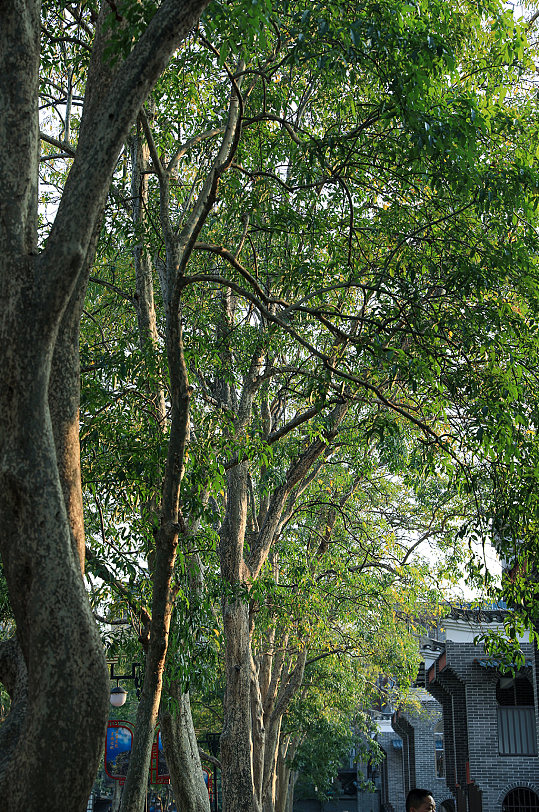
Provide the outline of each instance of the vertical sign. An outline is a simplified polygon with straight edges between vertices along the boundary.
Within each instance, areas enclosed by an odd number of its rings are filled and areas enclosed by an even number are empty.
[[[106,733],[105,754],[105,771],[109,777],[123,784],[125,780],[131,752],[133,735],[133,728],[131,723],[121,720],[109,720]]]
[[[161,732],[158,728],[157,735],[157,740],[152,747],[152,754],[150,772],[150,779],[153,784],[170,784],[170,776],[164,753],[161,735]]]
[[[204,779],[208,792],[210,804],[210,808],[214,809],[214,784],[213,771],[211,767],[209,768],[203,767],[203,775]]]

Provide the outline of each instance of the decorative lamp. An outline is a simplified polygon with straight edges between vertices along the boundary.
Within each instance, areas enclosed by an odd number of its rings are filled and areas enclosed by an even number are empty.
[[[120,707],[124,705],[126,701],[127,696],[127,692],[123,688],[117,685],[111,689],[110,694],[110,703],[115,707]]]
[[[116,686],[110,690],[110,702],[115,707],[121,707],[125,704],[127,696],[127,691],[119,686],[119,680],[133,680],[135,688],[137,699],[140,699],[140,683],[137,670],[140,666],[140,663],[133,663],[131,666],[131,674],[116,674],[114,671],[115,662],[109,662],[110,668],[110,679],[116,681]]]

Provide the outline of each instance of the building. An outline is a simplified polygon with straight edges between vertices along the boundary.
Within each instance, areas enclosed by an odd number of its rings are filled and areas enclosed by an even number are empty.
[[[393,716],[391,725],[402,741],[403,797],[412,788],[418,786],[431,789],[438,810],[442,812],[455,812],[453,796],[446,783],[446,777],[442,709],[438,701],[424,689],[416,688],[417,709],[405,712],[399,709]],[[401,806],[386,806],[388,812],[398,812],[405,807],[403,802]]]
[[[539,660],[536,648],[526,636],[519,642],[525,663],[513,674],[503,674],[496,658],[486,655],[484,648],[475,638],[486,630],[502,630],[507,610],[493,609],[454,609],[444,623],[446,638],[443,652],[425,669],[425,687],[442,706],[445,760],[446,764],[446,783],[456,799],[456,812],[539,812],[538,698],[537,679]]]
[[[417,710],[397,712],[390,723],[381,720],[378,740],[386,755],[382,770],[380,799],[382,812],[400,812],[404,810],[404,798],[411,786],[422,786],[432,790],[439,810],[446,812],[539,812],[539,738],[538,692],[539,654],[526,636],[519,642],[525,660],[514,674],[503,674],[498,660],[486,654],[477,637],[486,631],[502,629],[507,610],[494,607],[489,609],[454,609],[442,623],[443,633],[422,641],[424,661],[417,680]]]
[[[403,751],[403,738],[393,729],[391,719],[382,719],[378,722],[379,732],[377,739],[385,757],[381,765],[380,798],[381,809],[387,812],[396,812],[404,809],[405,801],[405,789]]]

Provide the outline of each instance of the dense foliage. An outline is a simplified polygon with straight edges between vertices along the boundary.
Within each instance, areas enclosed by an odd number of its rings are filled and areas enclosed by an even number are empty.
[[[535,150],[530,147],[536,105],[527,77],[534,68],[529,33],[497,2],[326,2],[214,0],[162,72],[117,158],[82,313],[80,435],[86,540],[86,582],[108,654],[150,658],[161,597],[163,651],[169,646],[163,705],[174,716],[189,691],[200,729],[223,728],[225,795],[242,771],[226,747],[250,731],[245,750],[258,747],[259,797],[235,812],[278,803],[269,775],[293,765],[327,785],[336,760],[367,727],[367,710],[378,675],[392,676],[397,698],[411,684],[416,664],[414,631],[438,613],[444,587],[457,581],[464,545],[492,535],[514,565],[505,593],[535,621],[535,595],[522,586],[537,562],[536,212],[539,199]],[[123,0],[98,14],[97,4],[42,3],[40,242],[45,247],[76,151],[96,25],[106,70],[120,70],[155,18],[160,4]],[[251,699],[234,692],[235,668],[251,686]],[[471,579],[489,585],[482,563],[472,557]],[[168,555],[169,581],[163,578],[163,557]]]

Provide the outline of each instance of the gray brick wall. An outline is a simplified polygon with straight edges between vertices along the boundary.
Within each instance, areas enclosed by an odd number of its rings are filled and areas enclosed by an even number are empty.
[[[393,724],[396,731],[403,736],[403,747],[406,748],[406,737],[409,745],[413,744],[414,755],[413,760],[413,769],[405,779],[405,787],[406,791],[415,786],[430,789],[437,804],[437,809],[441,808],[443,802],[453,797],[447,786],[445,778],[438,778],[436,771],[435,746],[435,728],[442,718],[442,706],[424,691],[417,691],[417,699],[420,706],[417,711],[401,712],[399,716],[394,718]],[[396,812],[404,809],[404,797],[401,807],[397,807]],[[406,771],[406,758],[404,767]],[[411,757],[408,764],[412,762]]]
[[[458,812],[502,812],[504,798],[513,788],[530,787],[539,797],[539,755],[505,755],[499,753],[497,685],[500,674],[486,655],[482,646],[474,646],[473,636],[492,623],[501,627],[506,611],[499,607],[487,607],[481,611],[455,608],[444,622],[446,634],[445,648],[431,668],[434,651],[425,644],[426,668],[422,669],[416,685],[423,685],[439,705],[422,697],[422,712],[402,712],[392,718],[394,730],[403,740],[401,763],[403,775],[401,789],[398,785],[398,770],[393,768],[396,759],[389,747],[391,740],[386,741],[381,737],[380,742],[387,754],[382,796],[387,812],[403,812],[405,794],[412,785],[428,787],[434,792],[438,810],[452,809]],[[539,672],[539,654],[531,644],[522,642],[521,646],[527,664],[521,673],[532,682],[535,703],[536,743],[539,752],[538,676]],[[435,766],[434,728],[443,711],[443,718],[446,779],[437,779]],[[448,807],[444,804],[452,799],[454,803]]]
[[[458,788],[466,789],[471,781],[482,793],[483,812],[502,812],[502,802],[508,791],[518,786],[529,786],[539,795],[539,756],[506,756],[498,754],[498,735],[496,685],[499,675],[495,669],[481,667],[477,661],[485,658],[483,647],[467,643],[447,640],[445,663],[436,662],[436,679],[426,683],[428,690],[442,702],[444,710],[444,729],[448,758],[455,758],[455,770],[448,769],[448,782],[455,793]],[[526,659],[533,662],[533,666],[525,668],[523,672],[534,684],[537,723],[537,699],[536,655],[531,644],[521,644]],[[456,742],[456,753],[449,753],[451,738]],[[539,730],[536,723],[536,736]]]
[[[381,767],[383,776],[382,785],[382,809],[386,812],[400,812],[404,809],[405,799],[403,775],[403,752],[402,745],[399,749],[394,747],[393,743],[402,743],[401,738],[395,733],[384,732],[378,735],[378,742],[386,756]]]

